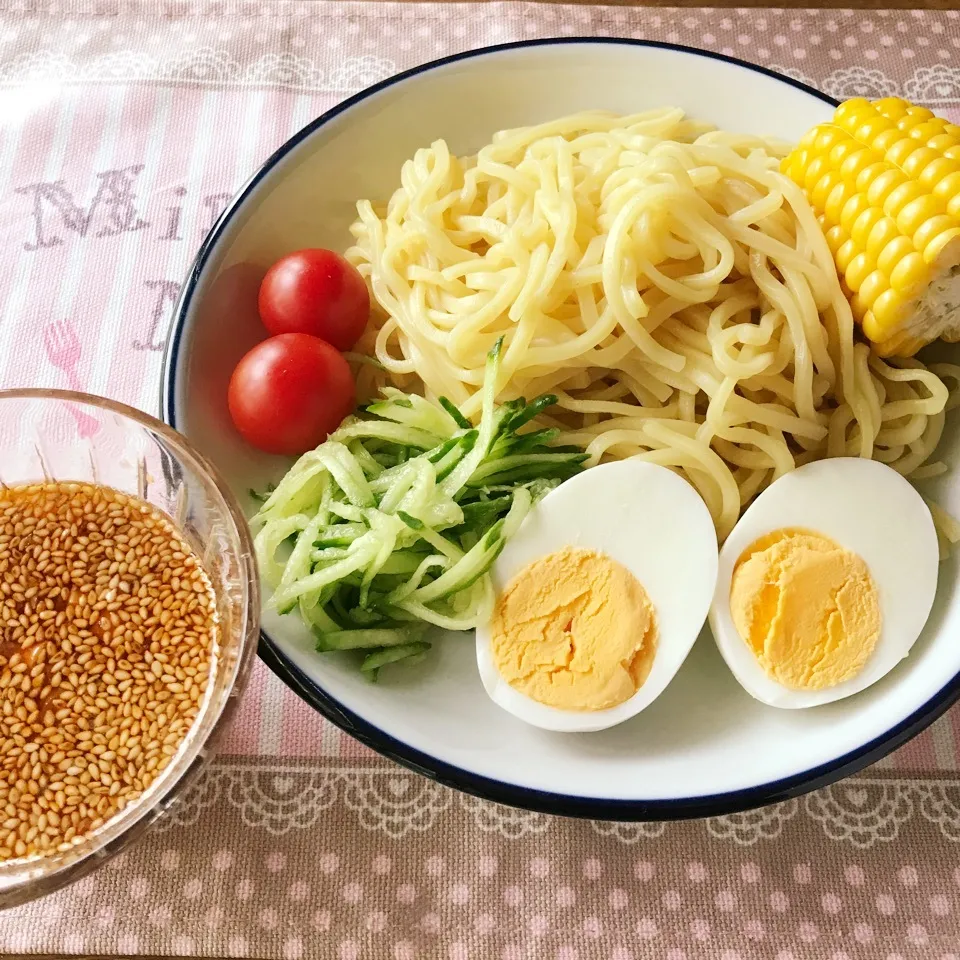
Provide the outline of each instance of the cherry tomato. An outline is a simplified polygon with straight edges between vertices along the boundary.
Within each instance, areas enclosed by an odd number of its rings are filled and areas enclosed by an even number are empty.
[[[315,447],[327,438],[355,406],[355,385],[347,362],[335,348],[321,339],[301,333],[289,333],[272,337],[257,345],[242,358],[233,372],[228,389],[228,405],[234,424],[247,442],[267,452],[277,454],[300,454]]]
[[[284,256],[269,269],[261,284],[258,301],[259,313],[264,324],[272,335],[297,332],[319,337],[341,350],[350,350],[364,331],[369,315],[369,295],[365,282],[356,269],[338,253],[324,249],[304,249]]]

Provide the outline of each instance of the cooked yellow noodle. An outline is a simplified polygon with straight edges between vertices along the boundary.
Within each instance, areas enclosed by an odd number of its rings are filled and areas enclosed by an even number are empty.
[[[940,437],[949,395],[943,380],[960,381],[959,368],[879,359],[854,338],[854,322],[820,227],[799,188],[778,171],[787,145],[713,130],[670,108],[624,117],[594,111],[499,134],[473,158],[454,158],[442,140],[420,151],[401,168],[400,187],[383,210],[361,200],[349,259],[365,274],[380,310],[365,344],[393,378],[419,377],[429,395],[445,395],[476,414],[486,353],[504,335],[501,398],[553,391],[560,401],[549,421],[563,429],[565,441],[582,445],[593,458],[638,456],[680,471],[699,489],[724,538],[751,497],[794,466],[822,456],[857,455],[883,460],[901,472],[933,477],[942,465],[926,464]]]

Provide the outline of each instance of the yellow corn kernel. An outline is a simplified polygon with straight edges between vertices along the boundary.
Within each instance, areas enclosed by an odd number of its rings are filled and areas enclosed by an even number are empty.
[[[836,256],[837,252],[842,244],[847,239],[842,227],[835,226],[825,230],[825,235],[832,254]],[[821,223],[822,228],[825,226]]]
[[[826,153],[836,144],[842,141],[843,137],[842,132],[833,128],[815,128],[816,134],[812,140],[811,146],[816,153]]]
[[[908,152],[900,164],[902,170],[908,177],[919,179],[928,165],[942,158],[937,152],[926,146],[920,146]]]
[[[872,208],[864,193],[854,193],[844,204],[841,210],[839,222],[846,232],[852,236],[855,225],[862,215],[871,209],[875,209],[882,214],[879,208]]]
[[[943,132],[933,137],[928,141],[927,145],[933,149],[946,155],[948,150],[952,147],[957,146],[958,138],[948,132]]]
[[[960,191],[960,177],[957,176],[960,172],[960,162],[943,157],[939,157],[938,159],[928,164],[918,176],[921,183],[929,189],[934,189],[942,182],[956,176],[955,184],[958,190],[951,190],[947,188],[949,195]]]
[[[887,161],[907,173],[905,166],[911,155],[924,148],[923,145],[907,137],[901,136],[888,146],[884,152]]]
[[[864,281],[877,267],[877,262],[865,252],[856,254],[845,271],[845,277],[850,288],[859,293],[861,287]]]
[[[881,177],[885,177],[882,182],[888,193],[899,181],[895,177],[900,173],[896,169],[873,157],[874,161],[862,169],[856,179],[856,186],[857,190],[866,194],[868,189]]]
[[[912,249],[890,272],[890,287],[906,298],[918,293],[925,283],[927,278],[927,268],[920,253]]]
[[[883,202],[884,211],[890,216],[896,218],[907,204],[926,195],[923,187],[915,181],[907,181],[900,184],[888,194]]]
[[[863,115],[865,111],[869,109],[870,103],[864,98],[851,98],[839,104],[834,114],[833,124],[847,130],[853,128],[857,125],[859,117]]]
[[[809,191],[809,196],[816,209],[823,209],[825,210],[828,198],[836,186],[844,189],[845,186],[838,172],[828,172],[821,177],[817,182]]]
[[[859,214],[849,230],[850,238],[862,248],[866,248],[868,238],[875,227],[882,221],[889,220],[879,208],[869,206]],[[894,226],[893,221],[889,221]]]
[[[902,132],[895,125],[888,130],[880,134],[874,139],[870,145],[874,150],[884,153],[904,138]]]
[[[909,135],[915,139],[925,142],[943,133],[943,125],[934,121],[930,121],[913,126],[909,131]]]
[[[960,264],[960,228],[952,228],[945,231],[936,237],[924,248],[923,255],[927,263],[934,262],[942,257],[946,256],[952,261],[956,257],[956,262]]]
[[[890,284],[886,275],[881,269],[875,269],[861,282],[859,289],[859,295],[864,302],[874,302],[880,294],[884,292]],[[863,311],[865,316],[866,310]]]
[[[933,239],[953,227],[953,218],[947,215],[941,215],[926,221],[913,235],[914,246],[919,251],[924,252]]]
[[[872,310],[866,310],[861,320],[861,326],[866,336],[871,340],[877,342],[884,336],[878,322]]]
[[[828,194],[823,206],[825,216],[833,222],[839,222],[840,212],[848,199],[851,188],[842,180],[835,184]]]
[[[865,247],[868,253],[874,257],[878,257],[880,253],[897,235],[896,221],[887,216],[882,216],[867,236]]]
[[[854,139],[866,143],[872,143],[876,138],[892,129],[896,129],[896,126],[886,119],[878,115],[874,117],[869,118],[852,132]]]
[[[847,239],[839,248],[835,257],[835,263],[841,276],[845,276],[847,270],[852,261],[858,254],[859,248],[851,239]]]
[[[904,235],[899,235],[889,242],[883,249],[876,259],[877,267],[888,277],[892,277],[892,272],[899,263],[910,254],[916,252],[910,239]]]
[[[927,222],[941,214],[943,206],[937,197],[929,193],[921,192],[919,196],[905,204],[896,216],[896,223],[898,228],[904,235],[912,236]],[[916,185],[919,191],[923,188]]]
[[[873,106],[880,114],[889,119],[893,120],[897,120],[905,115],[910,105],[905,101],[900,98],[894,97],[887,97],[874,102]]]
[[[839,167],[842,177],[854,186],[859,176],[872,162],[871,151],[854,144],[854,149],[849,152]]]
[[[946,213],[956,220],[960,220],[960,174],[952,174],[933,188],[934,195],[946,202]]]
[[[898,293],[892,289],[888,289],[874,300],[872,309],[878,321],[885,330],[890,330],[897,326],[904,307],[904,302]]]
[[[839,105],[831,122],[816,126],[804,136],[799,147],[785,158],[780,169],[803,189],[823,231],[853,313],[880,356],[908,356],[938,336],[960,339],[960,315],[946,306],[960,301],[960,128],[901,98],[889,97],[872,102],[856,97]]]

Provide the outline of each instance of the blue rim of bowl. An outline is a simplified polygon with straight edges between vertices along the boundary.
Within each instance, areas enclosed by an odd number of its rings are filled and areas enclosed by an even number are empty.
[[[331,722],[378,753],[437,782],[490,801],[549,814],[605,820],[671,820],[724,815],[790,799],[837,781],[880,759],[922,731],[960,698],[960,674],[954,677],[922,707],[881,736],[832,761],[785,778],[730,792],[672,799],[607,799],[559,794],[516,785],[481,776],[435,758],[399,740],[350,711],[300,671],[262,630],[258,652],[262,660],[288,687]],[[191,268],[172,318],[165,354],[161,390],[161,407],[165,421],[176,429],[176,366],[187,312],[204,269],[226,227],[267,174],[300,143],[337,116],[376,93],[412,77],[460,61],[528,47],[594,44],[604,44],[663,49],[725,62],[767,76],[794,87],[834,107],[839,102],[803,82],[764,67],[715,52],[664,42],[602,37],[580,37],[521,41],[486,47],[435,60],[390,77],[341,102],[305,126],[272,154],[231,200],[206,237]]]

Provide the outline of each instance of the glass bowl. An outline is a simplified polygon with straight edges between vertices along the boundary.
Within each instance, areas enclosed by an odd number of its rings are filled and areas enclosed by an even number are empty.
[[[212,755],[212,749],[247,680],[257,644],[260,608],[259,585],[249,531],[240,507],[215,468],[181,435],[152,417],[130,407],[109,400],[67,391],[29,389],[0,392],[0,483],[10,486],[33,482],[75,480],[93,482],[139,497],[170,517],[202,561],[213,585],[221,626],[220,647],[200,711],[172,760],[143,794],[86,838],[65,852],[0,862],[0,909],[14,906],[51,892],[95,870],[142,835],[180,795]]]

